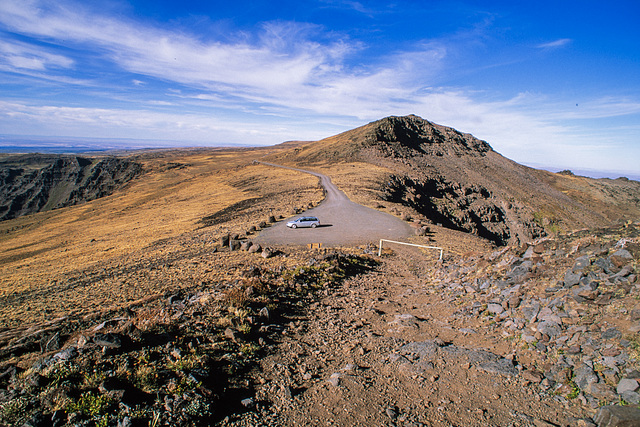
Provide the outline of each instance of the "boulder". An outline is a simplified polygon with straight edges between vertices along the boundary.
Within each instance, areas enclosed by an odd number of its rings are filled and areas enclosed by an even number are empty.
[[[550,337],[554,337],[558,335],[562,330],[561,326],[557,323],[553,321],[541,321],[537,326],[537,330],[542,334],[546,335]]]
[[[585,269],[591,265],[590,257],[588,255],[587,255],[576,258],[572,269],[576,274],[577,272],[581,272]]]
[[[618,394],[621,394],[628,391],[635,392],[639,387],[638,383],[639,382],[634,379],[622,379],[618,384],[616,390]]]
[[[420,227],[415,230],[415,234],[418,236],[426,236],[429,232],[429,227],[425,226],[421,226],[423,227]]]
[[[598,377],[591,367],[585,364],[583,364],[574,370],[574,381],[578,387],[582,390],[586,390],[588,386],[594,383],[598,382]]]
[[[620,249],[613,253],[609,258],[612,263],[617,267],[620,268],[634,260],[630,252],[624,249]]]
[[[502,314],[505,310],[504,309],[500,304],[490,303],[487,307],[487,311],[488,311],[493,314],[496,315]]]
[[[93,336],[92,341],[99,346],[103,347],[108,348],[116,349],[122,347],[122,340],[119,334],[108,333],[106,334],[97,334]]]
[[[571,270],[567,270],[564,276],[564,287],[566,288],[570,288],[575,285],[579,284],[581,278],[583,273],[579,272],[577,273],[570,269]]]

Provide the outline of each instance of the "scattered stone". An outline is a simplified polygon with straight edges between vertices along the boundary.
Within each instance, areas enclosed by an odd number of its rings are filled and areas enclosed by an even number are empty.
[[[609,259],[616,267],[620,268],[634,260],[631,253],[625,249],[620,249],[613,253],[609,258]]]
[[[616,390],[618,394],[621,394],[627,391],[635,392],[639,387],[638,383],[639,382],[634,379],[622,379],[618,384]]]
[[[237,332],[230,328],[226,328],[224,332],[225,337],[233,341],[237,341],[238,339],[238,337]]]
[[[328,381],[332,386],[337,387],[339,386],[341,381],[342,375],[341,373],[334,373],[329,377]]]
[[[58,351],[61,347],[60,333],[57,332],[52,335],[43,337],[40,342],[41,353],[46,353],[52,351]]]
[[[628,391],[626,391],[622,393],[621,392],[620,396],[624,401],[630,404],[636,405],[640,404],[640,393],[636,392]]]
[[[603,332],[602,331],[601,337],[603,340],[616,339],[617,339],[621,338],[622,334],[622,333],[615,328],[610,328]]]
[[[576,258],[572,271],[573,270],[574,273],[581,272],[585,269],[591,265],[590,256],[587,255]]]
[[[548,336],[549,337],[554,337],[560,334],[562,330],[561,326],[557,323],[553,321],[543,321],[537,324],[537,329],[540,333]]]
[[[496,315],[502,314],[505,310],[504,309],[500,304],[491,303],[487,305],[487,311],[488,311],[493,314]]]
[[[415,230],[415,234],[418,236],[427,236],[430,232],[430,228],[426,226],[421,226],[423,227],[420,227]]]
[[[254,398],[250,397],[251,398],[246,398],[241,400],[241,402],[240,402],[242,406],[248,409],[251,409],[255,407],[255,402]]]
[[[396,420],[398,417],[398,412],[396,407],[390,407],[392,406],[388,407],[385,410],[386,415],[393,420]]]
[[[606,406],[600,408],[594,419],[598,427],[631,427],[640,426],[640,409],[629,406],[621,406],[612,405]]]
[[[528,381],[535,383],[540,383],[543,379],[544,378],[543,374],[535,370],[523,370],[520,374],[522,378]]]
[[[262,307],[258,313],[259,318],[263,321],[266,322],[268,322],[270,317],[269,311],[267,307]]]
[[[593,383],[588,386],[585,391],[600,401],[609,402],[613,402],[618,401],[618,397],[613,388],[606,384],[598,382],[600,383]]]
[[[578,387],[582,390],[586,390],[589,385],[597,382],[599,377],[595,373],[592,368],[587,365],[583,363],[583,364],[573,371],[575,376],[574,381]]]
[[[92,337],[92,342],[99,346],[104,348],[117,349],[122,346],[122,340],[120,334],[110,333],[105,334],[97,334]]]
[[[55,354],[53,357],[54,360],[67,361],[72,359],[78,355],[77,349],[75,347],[71,346],[70,346]]]
[[[564,276],[564,287],[566,288],[570,288],[575,285],[579,284],[582,274],[580,273],[576,273],[572,270],[567,270],[567,271]]]

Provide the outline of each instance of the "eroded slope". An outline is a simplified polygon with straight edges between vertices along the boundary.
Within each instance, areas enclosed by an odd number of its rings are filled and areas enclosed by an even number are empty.
[[[111,157],[103,158],[90,158],[75,156],[29,154],[25,155],[9,156],[0,160],[0,220],[12,219],[25,215],[73,205],[107,196],[143,172],[139,163],[122,158]]]

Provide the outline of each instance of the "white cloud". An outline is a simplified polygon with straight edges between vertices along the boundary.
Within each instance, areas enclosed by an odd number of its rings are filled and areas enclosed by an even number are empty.
[[[48,69],[71,68],[74,63],[71,59],[62,55],[50,53],[46,49],[29,44],[15,41],[0,41],[0,65],[3,65],[5,69],[16,71],[20,69],[40,71],[44,71]]]
[[[166,113],[147,110],[137,110],[63,107],[48,105],[32,105],[21,103],[0,101],[0,127],[9,133],[50,136],[55,134],[51,131],[64,129],[64,135],[78,137],[90,135],[113,138],[132,138],[182,141],[183,146],[195,143],[236,143],[252,145],[273,144],[281,142],[285,136],[291,140],[293,135],[310,136],[309,131],[304,129],[304,124],[269,126],[264,123],[249,124],[244,121],[237,121],[224,117],[220,118],[205,114]]]
[[[562,47],[567,45],[571,43],[573,39],[565,38],[561,38],[563,39],[558,39],[550,42],[544,43],[537,45],[538,48],[545,49],[553,49]]]

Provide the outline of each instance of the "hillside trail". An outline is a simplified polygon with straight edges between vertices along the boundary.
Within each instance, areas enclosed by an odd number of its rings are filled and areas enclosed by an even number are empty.
[[[395,249],[393,254],[385,256],[381,265],[373,271],[349,280],[333,289],[327,289],[324,296],[309,306],[305,314],[290,323],[276,351],[261,362],[260,370],[255,374],[257,409],[228,424],[238,426],[292,426],[296,425],[327,426],[539,426],[574,425],[581,415],[579,407],[569,407],[550,396],[541,395],[520,376],[504,374],[516,368],[501,368],[502,353],[507,351],[500,336],[482,333],[471,338],[453,324],[450,317],[457,307],[441,293],[430,292],[429,271],[439,264],[435,257],[427,256],[417,249]]]
[[[313,175],[319,178],[325,191],[325,200],[315,208],[305,211],[303,216],[314,216],[319,218],[321,226],[315,229],[290,229],[286,227],[286,221],[281,221],[262,231],[253,241],[264,246],[275,245],[304,245],[310,243],[320,243],[325,247],[376,242],[382,239],[401,239],[410,236],[412,231],[407,223],[389,214],[366,207],[353,202],[340,190],[333,184],[328,176],[312,171],[294,168],[265,162],[256,162],[264,165],[283,168]]]

